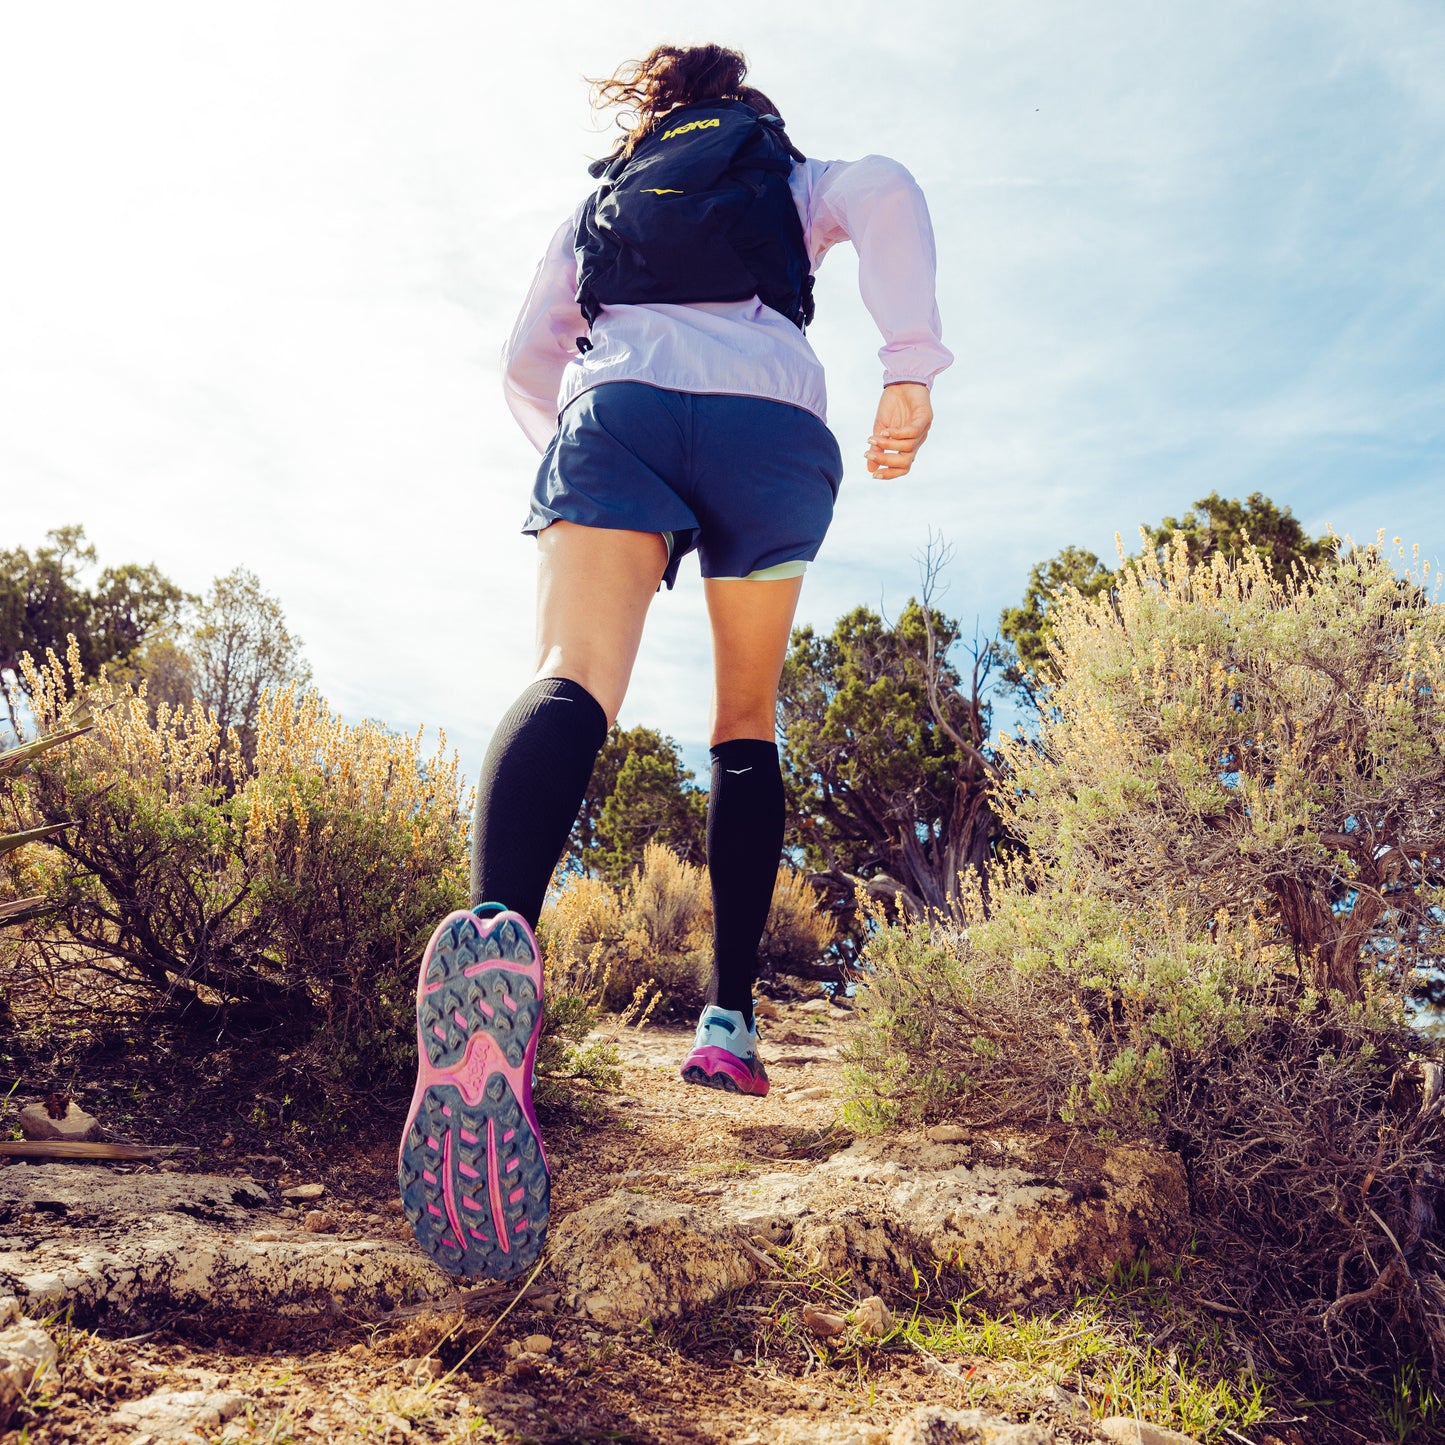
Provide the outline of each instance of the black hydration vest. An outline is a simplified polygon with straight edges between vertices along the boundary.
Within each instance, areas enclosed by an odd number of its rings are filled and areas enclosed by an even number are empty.
[[[788,140],[777,116],[764,116],[738,100],[711,100],[680,107],[667,114],[629,156],[614,154],[589,168],[603,182],[582,214],[574,244],[578,262],[578,303],[590,327],[606,305],[746,300],[754,295],[802,328],[813,318],[812,279],[803,230],[787,179],[794,163],[804,159]]]

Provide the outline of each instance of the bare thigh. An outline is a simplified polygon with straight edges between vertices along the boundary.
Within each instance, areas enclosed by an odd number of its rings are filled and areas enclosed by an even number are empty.
[[[703,582],[712,630],[715,680],[711,728],[712,745],[742,737],[771,741],[775,737],[778,687],[803,578],[799,577],[773,580],[707,579]]]
[[[538,534],[537,663],[536,679],[567,678],[585,687],[604,709],[610,724],[615,719],[626,693],[648,609],[667,564],[666,546],[660,534],[582,526],[558,519]]]

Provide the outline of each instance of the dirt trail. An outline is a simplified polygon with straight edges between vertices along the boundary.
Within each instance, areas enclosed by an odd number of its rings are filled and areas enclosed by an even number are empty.
[[[108,1323],[103,1335],[56,1330],[60,1364],[3,1440],[70,1441],[103,1444],[186,1438],[241,1442],[516,1441],[750,1442],[754,1445],[880,1442],[918,1404],[967,1405],[967,1360],[943,1367],[917,1350],[897,1346],[826,1364],[781,1306],[778,1284],[768,1279],[679,1322],[608,1333],[575,1314],[543,1277],[526,1298],[491,1294],[464,1314],[452,1306],[383,1318],[210,1311]],[[553,1122],[545,1135],[554,1170],[553,1225],[624,1186],[640,1196],[708,1209],[754,1170],[805,1172],[850,1141],[837,1124],[840,1050],[851,1016],[821,1002],[784,1006],[763,1026],[772,1093],[760,1101],[685,1086],[676,1075],[691,1031],[657,1026],[620,1038],[624,1085],[590,1111]],[[358,1238],[410,1239],[395,1199],[393,1145],[382,1142],[308,1172],[272,1170],[271,1191],[304,1178],[319,1179],[339,1230]],[[1091,1428],[1040,1406],[1038,1435],[976,1435],[977,1440],[1093,1440]],[[279,1233],[297,1233],[310,1201],[276,1218]],[[159,1412],[166,1392],[186,1392],[170,1416]],[[253,1158],[251,1173],[264,1181],[268,1165]]]

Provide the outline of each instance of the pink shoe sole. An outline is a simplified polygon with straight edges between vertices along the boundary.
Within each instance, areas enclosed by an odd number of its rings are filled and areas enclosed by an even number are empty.
[[[436,929],[423,956],[416,994],[419,1071],[399,1151],[398,1177],[405,1215],[421,1247],[448,1273],[470,1279],[508,1280],[531,1268],[542,1251],[550,1212],[550,1177],[531,1096],[533,1065],[542,1022],[543,965],[532,931],[521,916],[505,911],[484,918],[461,911],[448,915]]]
[[[679,1074],[685,1082],[732,1092],[761,1097],[769,1092],[769,1081],[760,1059],[755,1058],[751,1065],[724,1048],[712,1045],[692,1049],[682,1064]]]

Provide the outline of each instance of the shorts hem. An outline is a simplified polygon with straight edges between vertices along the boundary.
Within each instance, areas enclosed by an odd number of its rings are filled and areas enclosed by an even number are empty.
[[[745,574],[703,574],[706,580],[731,581],[761,581],[786,580],[802,577],[805,573],[811,559],[801,559],[794,561],[789,561],[754,570]]]
[[[533,511],[521,530],[523,535],[537,536],[555,521],[567,521],[574,525],[598,529],[641,532],[661,536],[667,551],[667,562],[660,582],[670,591],[674,588],[683,558],[697,547],[697,526],[666,528],[625,525],[608,521],[593,519],[583,522],[558,513],[540,515]]]

